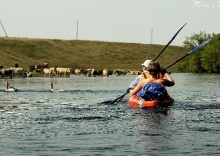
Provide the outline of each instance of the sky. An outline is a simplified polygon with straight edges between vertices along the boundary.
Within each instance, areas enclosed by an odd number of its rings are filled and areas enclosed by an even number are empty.
[[[198,34],[201,30],[208,34],[216,33],[216,34],[220,33],[220,22],[219,18],[220,12],[220,0],[0,0],[0,19],[1,23],[0,28],[0,37],[14,37],[37,38],[75,40],[87,40],[113,42],[135,43],[146,44],[155,44],[166,45],[180,28],[186,23],[186,25],[171,44],[172,45],[182,46],[184,41],[193,34]]]

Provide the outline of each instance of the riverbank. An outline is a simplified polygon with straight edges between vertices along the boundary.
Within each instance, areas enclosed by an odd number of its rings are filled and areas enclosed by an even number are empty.
[[[68,67],[73,69],[78,68],[90,68],[103,69],[105,68],[110,69],[123,69],[140,70],[140,64],[146,59],[152,59],[156,57],[159,53],[166,45],[145,44],[112,42],[96,41],[74,40],[43,39],[23,38],[0,37],[0,41],[1,45],[0,48],[0,52],[2,57],[1,64],[6,68],[14,66],[15,62],[18,62],[19,66],[24,68],[28,70],[31,65],[40,64],[46,62],[52,67],[56,66],[63,67]],[[162,67],[168,65],[187,53],[187,51],[183,48],[178,46],[174,46],[170,45],[163,53],[158,59]],[[173,72],[178,72],[178,64],[173,66],[169,70]]]

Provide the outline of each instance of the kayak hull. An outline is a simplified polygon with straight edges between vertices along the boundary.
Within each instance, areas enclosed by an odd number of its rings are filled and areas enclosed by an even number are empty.
[[[169,96],[167,97],[168,98],[162,101],[156,100],[150,100],[146,101],[144,100],[140,97],[133,95],[134,96],[130,96],[132,95],[128,96],[127,103],[129,106],[134,107],[146,108],[147,107],[168,107],[173,105],[174,103],[174,99]]]

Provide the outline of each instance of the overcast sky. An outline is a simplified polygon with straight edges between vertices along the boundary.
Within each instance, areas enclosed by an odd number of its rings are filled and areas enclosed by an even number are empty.
[[[220,0],[0,0],[0,19],[5,29],[6,35],[1,25],[0,30],[0,37],[8,36],[9,37],[46,38],[53,39],[63,39],[72,40],[77,38],[77,22],[78,24],[78,40],[94,40],[99,41],[137,43],[150,44],[149,43],[166,45],[176,32],[186,23],[187,24],[172,43],[171,45],[177,45],[181,46],[186,37],[192,36],[190,35],[204,30],[207,33],[220,33],[220,22],[219,18],[220,12]]]

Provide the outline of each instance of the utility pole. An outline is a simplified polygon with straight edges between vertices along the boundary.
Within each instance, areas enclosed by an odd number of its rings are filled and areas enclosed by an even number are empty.
[[[3,25],[0,19],[0,22],[5,33],[6,37],[8,37]]]
[[[151,43],[152,45],[153,35],[153,27],[151,30]]]
[[[76,36],[76,40],[78,40],[78,19],[77,21],[77,25]]]

